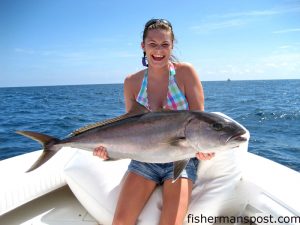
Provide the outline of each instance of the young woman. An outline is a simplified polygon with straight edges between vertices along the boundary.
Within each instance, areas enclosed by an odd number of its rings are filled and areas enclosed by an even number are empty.
[[[172,52],[175,38],[172,26],[170,22],[164,19],[152,19],[146,23],[143,34],[143,39],[141,44],[144,54],[143,65],[149,67],[148,68],[128,76],[125,80],[124,85],[124,91],[126,111],[129,112],[135,100],[150,110],[153,111],[161,109],[182,110],[204,110],[204,97],[201,83],[195,70],[191,64],[178,62],[175,61]],[[163,185],[163,206],[160,221],[160,225],[178,225],[183,223],[189,204],[193,183],[195,182],[198,163],[198,159],[204,160],[213,158],[214,153],[202,154],[204,153],[197,153],[195,158],[191,159],[186,168],[176,182],[172,184],[173,174],[173,163],[158,164],[148,163],[144,163],[132,160],[129,166],[127,175],[119,197],[113,221],[113,225],[132,225],[136,224],[137,219],[143,208],[157,185]],[[94,150],[94,155],[98,156],[104,159],[108,159],[108,154],[104,147],[100,146]]]

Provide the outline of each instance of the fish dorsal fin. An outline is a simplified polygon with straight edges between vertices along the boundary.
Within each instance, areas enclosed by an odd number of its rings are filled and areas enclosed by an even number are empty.
[[[94,128],[103,126],[114,122],[119,121],[128,117],[128,114],[125,114],[114,118],[102,121],[97,122],[92,124],[87,125],[75,130],[70,134],[69,133],[68,137],[73,137],[78,135],[86,131],[90,130]]]
[[[161,109],[157,110],[157,112],[167,112],[174,111],[174,110],[167,108],[159,108]]]
[[[92,129],[98,127],[104,126],[114,122],[120,121],[127,118],[134,116],[143,114],[151,111],[149,111],[149,110],[142,105],[135,101],[133,101],[133,105],[131,109],[128,113],[122,115],[114,118],[102,121],[97,122],[77,129],[67,136],[69,137],[73,137],[80,134],[84,132]]]
[[[149,110],[144,106],[138,102],[134,100],[131,100],[132,104],[131,108],[128,113],[133,114],[147,113],[151,111]]]

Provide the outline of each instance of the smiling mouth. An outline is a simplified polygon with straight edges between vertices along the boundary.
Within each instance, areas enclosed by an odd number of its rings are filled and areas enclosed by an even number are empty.
[[[164,59],[165,57],[166,56],[158,55],[152,55],[152,58],[156,61],[160,61]]]

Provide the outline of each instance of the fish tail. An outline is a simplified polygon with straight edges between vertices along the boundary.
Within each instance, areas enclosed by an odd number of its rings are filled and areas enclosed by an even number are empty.
[[[60,140],[54,137],[47,135],[35,132],[29,131],[17,131],[15,132],[19,134],[25,136],[34,140],[37,141],[43,145],[43,148],[44,150],[38,159],[26,172],[29,172],[34,170],[39,167],[47,161],[56,154],[59,149],[55,148],[55,149],[51,147],[59,142],[60,142]]]

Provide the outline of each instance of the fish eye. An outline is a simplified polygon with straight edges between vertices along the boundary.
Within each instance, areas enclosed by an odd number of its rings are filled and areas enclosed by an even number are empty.
[[[213,129],[217,131],[219,131],[223,129],[223,124],[219,123],[213,123],[212,126]]]

